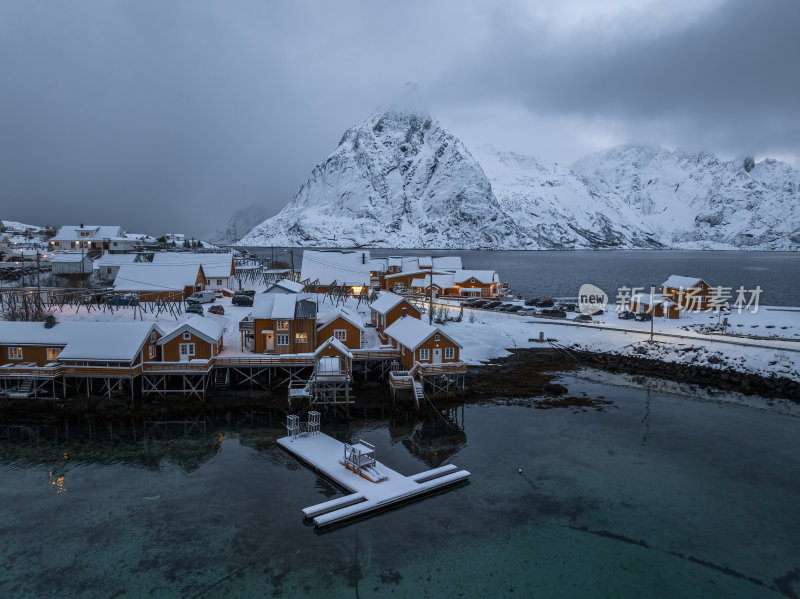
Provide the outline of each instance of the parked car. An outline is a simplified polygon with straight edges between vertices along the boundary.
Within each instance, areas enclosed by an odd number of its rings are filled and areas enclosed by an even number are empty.
[[[537,306],[540,299],[538,298],[525,298],[524,302],[526,306]]]
[[[503,302],[497,301],[491,301],[481,307],[488,310],[492,310],[503,304]]]
[[[489,303],[489,300],[485,300],[481,299],[483,300],[478,300],[473,302],[470,306],[470,307],[475,308],[481,308],[485,306]]]
[[[576,316],[573,320],[577,322],[593,322],[593,320],[591,316],[587,314],[578,314],[580,315]]]
[[[605,312],[603,309],[599,309],[594,312],[591,313],[592,316],[602,316],[606,313]]]
[[[500,305],[495,307],[494,310],[497,311],[506,311],[515,304],[505,303],[501,303]]]
[[[214,302],[215,298],[215,292],[208,290],[206,291],[197,291],[190,295],[187,299],[187,303],[210,303]]]
[[[635,318],[636,321],[640,321],[647,322],[652,320],[652,316],[650,313],[640,312],[641,313],[636,313]]]
[[[114,295],[107,301],[107,305],[114,306],[139,306],[139,297],[135,294],[124,294],[122,295]]]
[[[231,301],[234,306],[253,306],[254,298],[246,294],[235,294]]]
[[[554,307],[555,303],[552,299],[540,299],[537,305],[540,307],[545,308],[550,308]]]
[[[510,313],[517,313],[523,309],[523,306],[519,305],[512,305],[512,306],[505,310],[506,311]]]
[[[523,316],[531,316],[536,315],[537,311],[535,309],[529,308],[525,308],[516,312],[516,314]]]
[[[240,290],[235,292],[235,295],[241,294],[246,295],[252,298],[253,297],[255,296],[256,292],[255,290]]]
[[[618,313],[618,319],[628,320],[633,319],[635,319],[636,315],[633,311],[625,310]]]
[[[208,308],[208,312],[211,313],[219,315],[224,315],[224,307],[221,305],[213,305]]]
[[[563,310],[551,309],[544,309],[539,312],[540,317],[541,316],[553,318],[566,318],[567,314]]]
[[[186,313],[190,313],[197,314],[202,316],[205,313],[201,304],[197,302],[187,302],[185,309]]]
[[[568,312],[573,312],[577,310],[577,305],[573,303],[563,303],[565,304],[560,304],[560,308]]]

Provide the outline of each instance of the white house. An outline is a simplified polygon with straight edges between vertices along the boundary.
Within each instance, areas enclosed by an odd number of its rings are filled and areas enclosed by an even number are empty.
[[[203,253],[193,252],[156,252],[153,256],[152,264],[193,265],[202,266],[205,277],[205,288],[210,290],[225,289],[234,289],[235,263],[233,253],[217,253],[207,252]]]
[[[132,250],[139,242],[127,238],[119,226],[103,226],[81,224],[77,226],[69,225],[62,226],[57,233],[50,241],[50,249],[55,250],[73,250],[83,248],[89,250],[104,250],[112,252],[124,252]]]

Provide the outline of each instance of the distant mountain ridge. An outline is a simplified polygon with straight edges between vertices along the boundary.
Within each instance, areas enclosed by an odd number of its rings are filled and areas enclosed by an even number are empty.
[[[240,245],[478,249],[706,248],[711,249],[798,249],[800,245],[800,174],[788,164],[769,159],[756,163],[747,159],[724,161],[709,153],[672,152],[658,147],[626,145],[582,157],[571,167],[483,145],[471,152],[429,115],[399,111],[379,112],[346,132],[336,149],[314,169],[288,205],[279,214],[260,223],[239,241]]]

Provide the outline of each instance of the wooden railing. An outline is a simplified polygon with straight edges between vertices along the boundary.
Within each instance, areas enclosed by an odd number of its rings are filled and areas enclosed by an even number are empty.
[[[463,362],[457,362],[434,364],[422,364],[417,362],[412,370],[424,375],[454,373],[463,373],[467,371],[467,364]]]
[[[7,365],[3,367],[0,367],[0,376],[7,376],[18,377],[22,376],[35,377],[48,377],[55,376],[61,373],[61,364],[57,364],[53,366],[41,366],[23,365],[15,366]]]
[[[390,359],[388,358],[400,359],[401,356],[399,351],[395,349],[380,349],[376,350],[360,349],[353,349],[351,352],[355,360],[382,359]]]
[[[144,362],[144,372],[207,372],[213,367],[213,360],[205,360],[207,361],[183,362]]]
[[[215,366],[266,366],[275,365],[282,366],[307,365],[314,366],[314,359],[313,355],[304,355],[300,356],[292,354],[274,355],[268,355],[254,354],[249,356],[219,356],[214,359]]]
[[[107,376],[112,377],[116,376],[127,377],[137,376],[142,373],[142,365],[140,364],[131,367],[111,366],[85,366],[66,364],[62,365],[60,374],[71,376]]]

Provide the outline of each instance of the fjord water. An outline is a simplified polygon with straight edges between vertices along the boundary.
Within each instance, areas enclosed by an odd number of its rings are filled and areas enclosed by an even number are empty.
[[[561,377],[571,393],[611,401],[600,410],[571,408],[531,409],[529,400],[464,407],[464,434],[457,433],[436,416],[415,424],[366,419],[323,428],[340,439],[363,439],[376,443],[380,460],[407,475],[449,462],[473,472],[469,483],[433,497],[320,534],[301,520],[300,509],[335,496],[340,491],[282,451],[274,441],[283,431],[275,426],[209,425],[205,433],[162,440],[155,436],[108,443],[97,430],[93,440],[0,442],[0,564],[0,597],[450,597],[793,597],[800,592],[800,449],[796,443],[800,422],[792,405],[690,390],[675,392],[646,379],[612,379],[590,371]]]
[[[465,268],[498,270],[503,281],[509,282],[514,293],[529,296],[575,297],[582,283],[593,283],[599,286],[613,299],[621,286],[658,287],[671,274],[701,277],[713,286],[752,289],[759,285],[763,291],[760,300],[761,305],[783,305],[800,306],[800,252],[639,250],[509,251],[407,250],[370,249],[370,256],[379,258],[394,255],[460,255]],[[285,253],[282,248],[249,248],[262,257],[279,256]],[[294,249],[295,268],[299,270],[302,260],[302,249]]]

